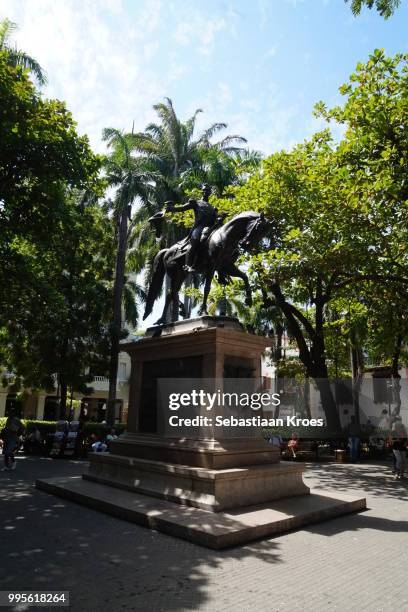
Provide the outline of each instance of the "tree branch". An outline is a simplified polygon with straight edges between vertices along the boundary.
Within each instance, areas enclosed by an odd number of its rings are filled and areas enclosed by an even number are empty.
[[[292,313],[304,327],[310,337],[313,338],[315,335],[315,331],[312,325],[306,317],[293,304],[289,303],[287,303],[288,308],[289,308]]]
[[[337,284],[333,286],[333,289],[336,290],[356,282],[367,280],[378,281],[385,281],[385,282],[389,281],[398,282],[404,284],[408,284],[408,278],[392,275],[385,276],[383,275],[377,275],[356,275]]]
[[[281,290],[280,286],[276,283],[272,283],[270,288],[275,297],[277,306],[281,309],[284,314],[288,324],[288,328],[296,340],[299,350],[299,357],[306,367],[310,369],[313,365],[308,347],[303,333],[299,323],[296,319],[292,310],[292,305],[287,302]]]

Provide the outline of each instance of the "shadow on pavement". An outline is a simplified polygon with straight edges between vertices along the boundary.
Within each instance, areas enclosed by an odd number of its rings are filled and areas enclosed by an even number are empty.
[[[232,559],[238,563],[250,556],[271,564],[281,563],[280,543],[271,541],[265,541],[226,551],[213,551],[109,516],[79,505],[56,498],[34,488],[34,482],[37,478],[78,475],[84,470],[85,462],[18,457],[17,470],[0,474],[0,483],[2,503],[0,507],[2,565],[6,570],[0,580],[0,589],[47,590],[68,590],[71,594],[71,604],[76,611],[100,609],[165,610],[196,610],[208,600],[209,575],[221,571],[225,559]]]
[[[316,490],[327,490],[340,491],[352,494],[356,491],[364,491],[367,496],[374,496],[379,495],[386,497],[402,500],[408,500],[408,479],[402,480],[395,480],[391,472],[391,465],[377,464],[371,464],[339,465],[333,464],[321,466],[314,464],[308,466],[308,476],[316,477],[319,482],[312,487]]]
[[[238,548],[221,551],[210,550],[109,516],[91,509],[53,497],[34,488],[34,481],[38,478],[81,475],[86,462],[80,461],[17,457],[17,470],[0,474],[0,488],[2,503],[0,507],[2,564],[5,570],[0,581],[0,589],[49,590],[68,590],[71,594],[71,604],[76,612],[93,610],[101,608],[115,610],[158,610],[175,611],[199,609],[211,600],[212,576],[222,577],[226,562],[232,560],[239,573],[249,557],[272,566],[283,563],[283,545],[285,537],[260,541]],[[379,495],[395,500],[407,499],[407,483],[393,480],[388,466],[378,465],[330,465],[318,466],[307,466],[307,480],[314,480],[314,490],[343,491],[351,494],[364,491],[371,497]],[[311,526],[305,531],[330,536],[346,531],[356,532],[366,530],[407,533],[408,521],[383,518],[364,513],[345,516]]]

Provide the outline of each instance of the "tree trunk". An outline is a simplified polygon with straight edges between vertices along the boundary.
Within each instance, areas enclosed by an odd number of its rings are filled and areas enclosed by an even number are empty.
[[[74,392],[73,387],[71,384],[70,391],[70,398],[69,415],[69,419],[67,420],[71,421],[73,418],[73,394]]]
[[[329,379],[322,377],[314,377],[315,382],[320,394],[321,401],[324,411],[326,419],[326,426],[330,434],[334,434],[340,431],[341,426],[336,404]]]
[[[300,311],[285,299],[280,286],[274,282],[270,287],[275,298],[276,304],[284,314],[288,329],[297,342],[299,353],[299,357],[305,367],[307,376],[314,379],[318,389],[326,419],[326,426],[331,433],[339,432],[342,428],[336,404],[329,380],[325,354],[324,329],[324,313],[325,299],[322,292],[321,283],[317,282],[315,302],[315,323],[314,327]]]
[[[307,418],[311,419],[312,417],[311,413],[310,400],[310,381],[308,376],[306,376],[303,385],[303,393],[304,405],[306,416]]]
[[[60,374],[60,400],[59,405],[60,419],[65,420],[66,420],[66,414],[67,392],[67,384],[64,376]]]
[[[274,354],[274,358],[275,362],[281,361],[283,353],[282,349],[283,335],[284,330],[283,326],[279,323],[276,323],[275,327],[276,333],[276,344]]]
[[[394,398],[395,406],[393,410],[393,416],[399,416],[401,407],[401,384],[400,382],[401,376],[399,373],[399,362],[402,345],[403,341],[403,337],[400,332],[397,336],[394,351],[392,362],[392,366],[391,373],[393,380],[393,384]]]
[[[59,409],[59,413],[60,419],[66,420],[67,387],[66,374],[65,369],[67,360],[68,344],[68,330],[66,330],[66,334],[62,344],[61,350],[60,361],[60,370],[58,375],[59,381],[60,392]]]
[[[118,240],[118,249],[116,261],[113,303],[113,318],[111,326],[111,341],[110,356],[109,379],[109,389],[107,407],[107,424],[112,427],[115,421],[116,401],[116,393],[119,349],[122,318],[122,300],[124,281],[127,240],[128,216],[128,208],[126,205],[121,212]]]
[[[352,376],[352,392],[353,410],[356,424],[360,426],[360,409],[359,398],[362,384],[363,366],[363,357],[361,348],[359,345],[357,336],[354,330],[352,330],[350,340],[350,352]]]

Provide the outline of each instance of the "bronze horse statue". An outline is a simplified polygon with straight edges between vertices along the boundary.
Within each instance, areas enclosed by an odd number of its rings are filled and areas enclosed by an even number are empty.
[[[204,240],[200,246],[195,267],[198,274],[202,274],[205,280],[204,295],[199,314],[207,314],[207,300],[215,272],[217,272],[219,281],[222,285],[228,283],[228,277],[236,277],[242,279],[245,285],[246,298],[245,303],[250,306],[252,302],[251,290],[247,275],[234,264],[243,250],[249,252],[259,243],[269,230],[271,222],[266,219],[262,213],[247,211],[236,215],[223,225],[212,230],[208,238]],[[160,250],[154,260],[152,277],[145,306],[144,319],[151,313],[154,303],[159,296],[163,285],[164,276],[167,272],[171,282],[169,291],[166,296],[163,312],[156,325],[165,323],[169,305],[173,304],[173,321],[177,316],[179,303],[179,291],[188,274],[184,269],[184,264],[186,251],[189,247],[188,237],[167,248]],[[159,234],[156,224],[156,234]]]

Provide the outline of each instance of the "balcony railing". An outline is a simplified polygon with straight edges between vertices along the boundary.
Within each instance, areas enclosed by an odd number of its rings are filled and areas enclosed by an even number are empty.
[[[96,390],[102,391],[103,390],[108,390],[109,386],[109,378],[102,376],[93,376],[93,377],[89,384],[91,386]],[[128,378],[119,375],[117,379],[117,385],[126,385],[128,382]]]

